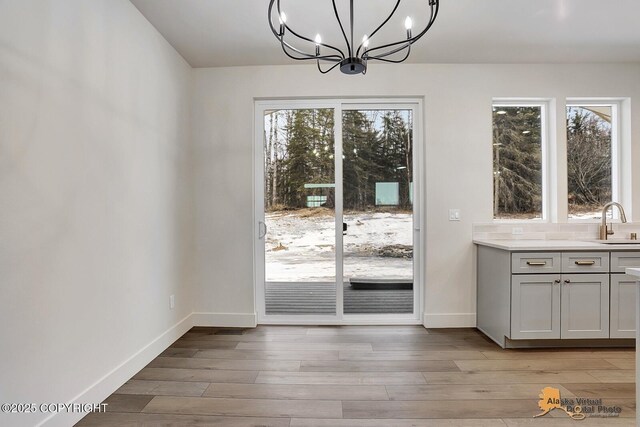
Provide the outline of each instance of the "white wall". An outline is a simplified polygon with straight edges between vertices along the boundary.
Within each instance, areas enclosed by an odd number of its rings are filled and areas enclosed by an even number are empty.
[[[0,402],[67,403],[75,398],[86,403],[98,403],[179,335],[188,322],[171,329],[193,311],[189,278],[191,256],[191,183],[188,146],[191,69],[128,0],[0,0]],[[27,415],[0,414],[0,426],[32,426],[42,421],[48,414]],[[71,425],[80,415],[60,415],[48,425]],[[169,294],[176,294],[176,309],[169,311]],[[110,372],[129,359],[129,363],[105,378]]]
[[[640,171],[640,150],[637,145],[640,126],[640,110],[632,108],[634,101],[640,98],[640,65],[407,65],[386,65],[372,64],[366,76],[344,76],[337,72],[322,76],[313,66],[244,67],[194,70],[193,128],[196,216],[196,266],[195,311],[209,313],[254,314],[254,300],[252,265],[253,195],[252,190],[253,98],[424,96],[426,172],[426,260],[425,324],[433,326],[475,326],[475,254],[472,242],[472,223],[492,221],[492,203],[491,101],[493,97],[524,97],[557,98],[557,122],[564,123],[564,98],[569,97],[631,97],[633,135],[636,139],[633,155],[633,170]],[[640,173],[633,174],[635,193],[633,215],[636,221],[640,219]],[[556,154],[560,160],[566,157],[566,137],[563,130],[558,128]],[[448,222],[448,208],[461,208],[462,222]],[[558,198],[566,197],[566,190],[558,188]]]
[[[558,119],[562,122],[564,97],[620,96],[638,100],[640,65],[372,65],[367,76],[320,75],[313,66],[255,67],[192,70],[127,0],[0,0],[0,402],[99,402],[192,324],[251,324],[254,319],[252,240],[253,220],[252,166],[254,97],[424,96],[427,207],[426,284],[425,307],[428,326],[473,325],[475,318],[475,265],[470,224],[491,220],[491,97],[557,97]],[[19,417],[0,413],[0,425],[35,425],[47,414]],[[448,222],[446,213],[451,206],[462,209],[462,222]],[[79,417],[61,415],[48,424],[67,425]],[[640,117],[633,108],[631,118],[636,140]],[[640,221],[640,197],[634,197],[633,217]],[[640,171],[640,149],[633,150],[633,168]],[[557,154],[562,158],[565,142],[559,130]],[[168,310],[169,294],[176,294],[176,309]],[[640,189],[640,173],[633,174],[634,188]],[[192,311],[203,314],[188,318]]]

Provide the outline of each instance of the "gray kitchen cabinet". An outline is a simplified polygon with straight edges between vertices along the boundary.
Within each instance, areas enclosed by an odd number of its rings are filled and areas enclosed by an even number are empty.
[[[561,330],[560,337],[564,339],[603,338],[609,338],[609,274],[562,274],[561,291],[560,318]]]
[[[511,339],[571,339],[594,338],[609,338],[609,274],[536,274],[534,275],[513,275],[512,282],[511,320]]]
[[[623,273],[626,266],[640,266],[640,251],[567,250],[517,250],[479,244],[477,264],[477,328],[503,348],[566,345],[558,340],[576,340],[576,345],[585,345],[584,340],[622,339],[635,338],[635,314],[636,288],[635,281]]]
[[[560,311],[561,291],[559,274],[533,274],[529,275],[514,275],[512,280],[511,317],[511,339],[559,339],[561,335]]]
[[[610,297],[610,338],[635,338],[636,320],[636,308],[635,308],[637,289],[636,278],[625,274],[611,274]]]

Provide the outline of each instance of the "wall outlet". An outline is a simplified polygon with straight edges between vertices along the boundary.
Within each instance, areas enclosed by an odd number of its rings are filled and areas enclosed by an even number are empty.
[[[449,209],[449,220],[452,221],[460,221],[461,219],[461,214],[460,209]]]
[[[521,227],[513,227],[512,230],[512,235],[520,235],[524,234],[523,228]]]
[[[170,295],[170,309],[174,309],[175,307],[175,295]]]

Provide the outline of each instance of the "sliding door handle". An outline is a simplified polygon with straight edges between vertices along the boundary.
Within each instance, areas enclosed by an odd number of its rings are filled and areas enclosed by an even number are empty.
[[[267,232],[267,226],[264,222],[260,221],[259,220],[258,226],[259,224],[259,239],[263,239],[266,236]]]

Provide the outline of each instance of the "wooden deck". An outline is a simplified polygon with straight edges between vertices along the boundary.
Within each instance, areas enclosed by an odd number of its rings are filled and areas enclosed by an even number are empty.
[[[265,295],[266,314],[270,315],[335,314],[336,287],[334,283],[266,283]],[[344,283],[344,312],[349,314],[413,313],[413,289],[355,289],[348,283]]]
[[[631,349],[503,350],[473,329],[428,330],[420,326],[367,326],[319,327],[260,326],[254,329],[193,328],[106,400],[108,412],[89,414],[78,425],[84,427],[160,426],[305,427],[507,427],[635,426],[635,351]],[[538,396],[544,387],[557,388],[562,397],[602,398],[604,405],[621,407],[620,418],[590,418],[575,422],[559,409],[539,418]]]

